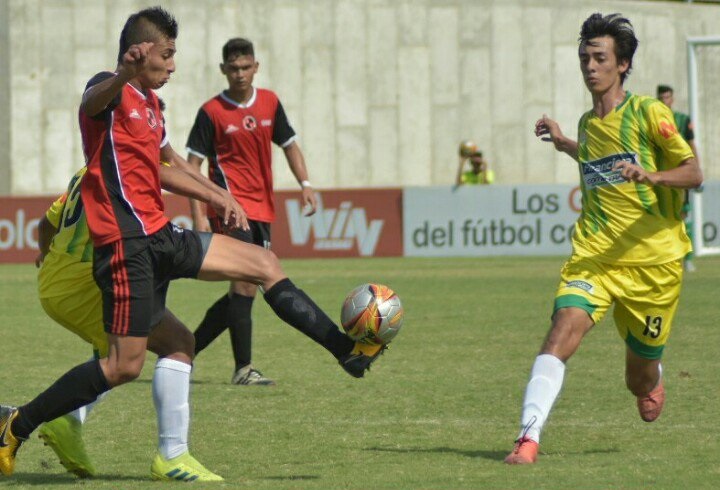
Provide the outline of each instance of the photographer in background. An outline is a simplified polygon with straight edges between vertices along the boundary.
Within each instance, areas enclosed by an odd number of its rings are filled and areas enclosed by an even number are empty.
[[[459,164],[456,179],[456,186],[460,186],[464,184],[491,184],[495,181],[495,176],[493,171],[489,169],[489,164],[483,157],[482,152],[478,149],[476,144],[468,139],[460,143],[459,152]],[[465,162],[469,160],[471,167],[470,171],[463,172]]]

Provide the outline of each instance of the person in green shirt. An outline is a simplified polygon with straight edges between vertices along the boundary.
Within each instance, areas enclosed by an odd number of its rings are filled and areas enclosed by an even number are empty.
[[[674,120],[680,134],[690,146],[696,158],[699,162],[698,152],[694,140],[694,128],[690,116],[684,113],[673,110]],[[690,197],[690,193],[686,192],[682,212],[686,227],[688,236],[693,240],[692,204]],[[657,98],[672,110],[672,106],[674,102],[674,90],[670,85],[657,85]],[[686,271],[691,272],[695,271],[695,266],[693,262],[693,252],[689,252],[684,260],[683,264]]]

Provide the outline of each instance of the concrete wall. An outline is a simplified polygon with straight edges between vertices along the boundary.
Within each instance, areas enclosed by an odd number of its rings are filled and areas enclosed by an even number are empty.
[[[661,2],[574,0],[213,0],[170,0],[162,3],[180,20],[176,75],[160,93],[168,104],[169,128],[174,147],[181,151],[199,104],[225,87],[217,66],[222,44],[230,37],[241,35],[254,40],[260,67],[257,84],[277,91],[298,134],[310,169],[311,180],[318,187],[344,187],[451,184],[457,167],[456,150],[460,139],[471,138],[478,142],[497,172],[498,181],[508,183],[567,183],[578,179],[572,161],[536,140],[532,133],[534,122],[544,112],[556,118],[569,135],[574,135],[577,119],[591,101],[584,87],[577,64],[577,38],[581,22],[593,11],[621,11],[634,21],[641,46],[635,60],[635,70],[625,85],[633,92],[652,94],[658,81],[675,85],[678,109],[687,109],[685,37],[720,33],[720,7]],[[119,31],[126,17],[136,9],[158,2],[123,0],[0,0],[0,193],[22,194],[58,193],[76,168],[83,164],[76,112],[85,81],[99,70],[114,68]],[[278,188],[292,188],[296,185],[278,151],[275,165]],[[705,157],[708,177],[720,178],[720,163]]]
[[[7,0],[0,0],[0,195],[8,195],[11,190],[10,167],[11,157],[9,137],[10,133],[10,113],[8,109],[10,102],[10,81],[9,58],[9,31],[7,27],[7,20],[9,17]]]

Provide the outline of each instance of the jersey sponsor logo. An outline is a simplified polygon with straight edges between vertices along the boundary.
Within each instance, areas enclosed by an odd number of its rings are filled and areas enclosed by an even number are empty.
[[[268,119],[263,119],[261,122],[261,126],[263,127],[267,127],[272,125],[272,120]]]
[[[622,184],[627,182],[622,176],[620,170],[613,170],[613,167],[619,162],[629,162],[635,165],[639,164],[637,153],[623,152],[625,153],[614,154],[595,160],[584,162],[581,165],[582,176],[587,188],[593,188],[601,186],[614,185]]]
[[[579,280],[574,280],[568,282],[565,287],[568,288],[574,288],[581,289],[591,294],[593,290],[593,286],[589,283],[585,281]]]
[[[228,125],[224,132],[226,135],[239,131],[239,128],[236,126],[232,124]]]
[[[317,193],[317,212],[309,218],[303,216],[301,201],[297,199],[287,199],[286,206],[291,243],[296,246],[302,246],[309,243],[311,228],[314,240],[313,249],[318,250],[349,250],[356,244],[360,256],[370,256],[374,254],[385,220],[378,219],[368,222],[365,208],[354,208],[351,201],[342,201],[337,209],[324,209],[321,196]]]
[[[666,139],[668,139],[677,134],[678,134],[678,130],[674,124],[668,121],[660,121],[659,128],[660,134]]]
[[[136,108],[133,108],[129,115],[130,118],[137,119],[142,119],[142,116],[141,116]]]
[[[149,126],[152,130],[156,128],[158,123],[154,111],[150,108],[146,108],[147,121]]]
[[[250,115],[248,115],[243,118],[242,123],[243,126],[245,130],[251,131],[255,130],[257,126],[257,122],[255,118]]]

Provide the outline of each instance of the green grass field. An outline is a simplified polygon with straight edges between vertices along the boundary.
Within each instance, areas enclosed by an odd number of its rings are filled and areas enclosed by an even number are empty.
[[[397,290],[407,311],[403,331],[365,379],[351,379],[324,350],[278,320],[260,298],[255,305],[254,365],[279,382],[275,388],[230,386],[233,363],[226,334],[196,359],[192,390],[191,452],[202,462],[227,480],[211,488],[292,489],[571,488],[716,488],[720,480],[718,422],[720,414],[720,366],[719,291],[720,257],[697,260],[698,271],[686,277],[683,296],[664,361],[668,397],[662,417],[651,425],[641,421],[623,379],[624,346],[609,318],[596,327],[570,362],[563,391],[545,430],[538,464],[531,467],[509,467],[501,463],[516,436],[523,391],[529,370],[548,326],[548,320],[561,258],[505,258],[497,259],[379,259],[283,261],[289,276],[335,318],[346,292],[364,281],[383,282]],[[80,481],[63,471],[50,450],[34,437],[21,449],[14,477],[0,481],[0,486],[10,488],[155,488],[148,475],[157,437],[150,382],[154,360],[150,355],[141,379],[113,391],[93,413],[85,429],[86,443],[101,474],[93,481]],[[45,317],[35,294],[35,269],[29,266],[0,266],[1,354],[0,402],[23,404],[72,366],[89,358],[90,348]],[[225,285],[180,280],[171,287],[168,306],[194,329],[209,305],[225,290]]]

